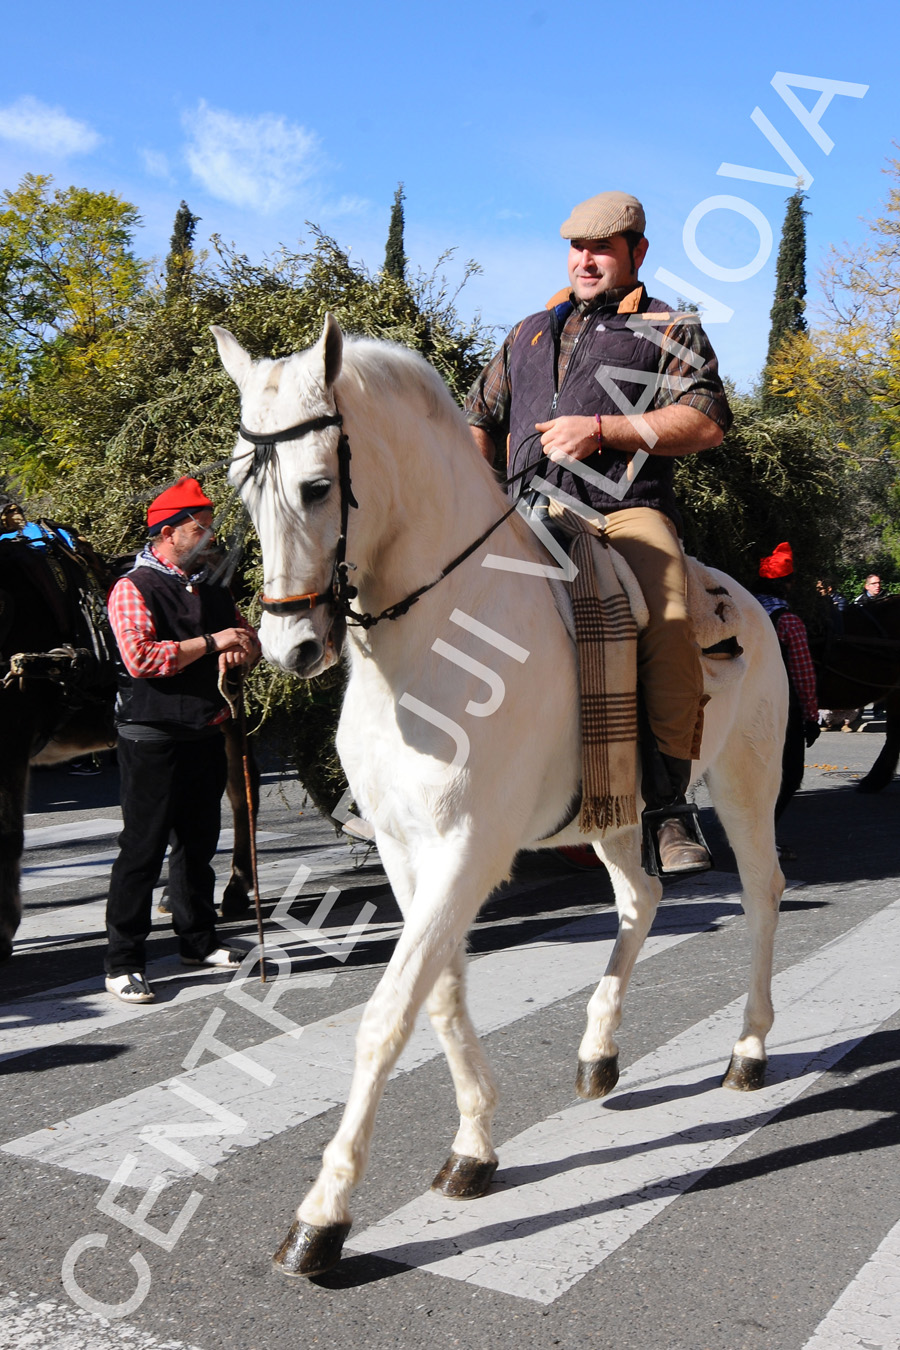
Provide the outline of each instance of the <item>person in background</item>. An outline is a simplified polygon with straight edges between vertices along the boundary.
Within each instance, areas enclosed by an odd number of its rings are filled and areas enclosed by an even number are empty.
[[[864,584],[863,591],[855,598],[853,603],[857,605],[865,606],[880,598],[882,594],[882,586],[880,577],[876,574],[871,574],[866,577]]]
[[[116,713],[123,827],[110,878],[107,903],[106,990],[125,1003],[147,1003],[155,997],[145,977],[145,944],[151,928],[152,893],[171,834],[174,840],[169,865],[173,923],[185,965],[236,968],[246,953],[222,946],[216,934],[212,859],[218,843],[221,799],[227,775],[225,747],[220,727],[230,714],[218,686],[220,673],[255,664],[261,652],[255,633],[238,612],[228,591],[209,579],[203,555],[214,539],[213,505],[194,478],[184,477],[150,503],[147,519],[150,540],[131,571],[114,585],[108,600],[109,619],[122,659]]]
[[[779,544],[771,555],[761,559],[756,597],[768,614],[776,630],[788,674],[789,692],[789,709],[782,763],[782,784],[775,808],[775,821],[778,822],[789,802],[801,785],[803,779],[805,752],[819,736],[818,713],[815,673],[809,649],[806,629],[801,619],[791,610],[788,598],[794,581],[794,562],[790,543],[784,542]],[[780,857],[791,857],[790,851],[780,847]]]

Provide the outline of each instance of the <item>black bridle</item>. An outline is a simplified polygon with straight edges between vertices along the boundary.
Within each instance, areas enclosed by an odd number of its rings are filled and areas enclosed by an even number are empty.
[[[252,432],[240,424],[239,435],[254,446],[251,462],[242,482],[242,487],[251,479],[258,483],[262,482],[276,457],[277,445],[332,426],[341,427],[337,451],[341,517],[340,532],[334,558],[330,588],[324,592],[274,598],[260,591],[259,600],[263,610],[279,617],[314,609],[319,605],[330,605],[345,622],[367,630],[385,619],[394,620],[403,616],[426,593],[434,587],[477,550],[516,510],[521,497],[474,541],[445,566],[435,579],[421,586],[377,615],[352,609],[351,604],[359,590],[349,582],[348,573],[356,568],[345,560],[350,507],[358,509],[358,503],[353,495],[350,472],[351,452],[340,412],[310,419],[286,430],[264,433]],[[507,484],[522,477],[539,464],[540,460],[507,480]]]
[[[251,477],[257,484],[264,479],[275,457],[278,443],[294,440],[332,426],[340,427],[338,446],[338,474],[341,509],[340,531],[332,571],[331,585],[327,591],[275,598],[260,592],[259,599],[263,611],[282,616],[314,609],[318,604],[332,604],[346,618],[350,610],[350,602],[356,595],[356,588],[349,584],[346,573],[353,567],[345,561],[347,532],[350,508],[359,508],[353,495],[350,478],[351,453],[348,440],[343,431],[343,420],[339,412],[310,419],[285,430],[272,433],[258,433],[250,431],[242,423],[239,428],[239,435],[254,446],[253,457],[242,483],[242,488]]]

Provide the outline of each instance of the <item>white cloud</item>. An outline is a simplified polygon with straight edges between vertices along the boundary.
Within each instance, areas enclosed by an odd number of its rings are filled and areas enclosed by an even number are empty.
[[[342,195],[336,202],[329,204],[323,204],[322,209],[323,213],[339,217],[349,216],[356,217],[368,215],[372,209],[372,203],[368,199],[355,196]]]
[[[183,121],[191,137],[186,149],[186,159],[193,174],[214,197],[240,207],[252,207],[263,212],[276,211],[293,199],[297,189],[319,168],[319,140],[315,134],[272,113],[243,118],[222,110],[212,109],[202,100],[196,111],[184,115]]]
[[[0,108],[0,137],[31,149],[61,156],[89,153],[100,144],[101,138],[91,127],[68,116],[63,109],[50,107],[29,95],[22,97],[8,107]]]
[[[141,154],[146,172],[151,176],[170,182],[173,181],[167,157],[164,153],[148,149],[141,149]]]

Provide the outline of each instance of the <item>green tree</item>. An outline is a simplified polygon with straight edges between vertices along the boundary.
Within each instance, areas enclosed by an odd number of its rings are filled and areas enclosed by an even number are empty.
[[[385,274],[403,282],[406,276],[407,260],[404,250],[404,212],[403,203],[405,199],[403,184],[400,182],[396,190],[392,207],[385,255],[384,268]]]
[[[766,362],[763,379],[765,399],[769,400],[774,394],[769,373],[772,362],[786,338],[806,331],[806,228],[805,219],[808,213],[804,208],[805,195],[799,187],[788,199],[776,267],[775,295],[770,314],[770,329]]]
[[[132,252],[132,231],[140,223],[136,209],[115,194],[72,187],[54,190],[49,175],[26,175],[15,191],[5,190],[0,201],[0,439],[8,472],[33,484],[50,481],[67,451],[72,413],[96,385],[110,379],[125,355],[131,336],[130,320],[142,291],[148,268]]]
[[[202,219],[191,212],[186,202],[182,200],[175,216],[169,251],[165,265],[167,297],[189,292],[191,278],[195,260],[193,245],[197,223]]]
[[[892,183],[881,213],[868,222],[868,236],[858,246],[832,246],[821,274],[820,324],[813,333],[798,333],[784,340],[769,368],[772,390],[818,428],[836,460],[844,515],[840,528],[845,566],[851,570],[876,570],[886,576],[900,576],[900,285],[900,160],[891,160],[885,171]]]
[[[814,423],[797,415],[791,408],[771,410],[756,394],[740,394],[728,389],[735,422],[718,449],[675,460],[676,485],[683,512],[686,551],[727,572],[752,591],[756,587],[759,560],[783,540],[789,540],[794,550],[801,587],[811,593],[817,576],[834,571],[839,561],[839,540],[845,505],[840,494],[842,464],[832,455]]]
[[[127,324],[124,351],[109,379],[93,382],[89,400],[67,385],[68,405],[45,406],[44,435],[53,436],[58,425],[66,425],[70,452],[39,503],[48,514],[76,523],[101,551],[113,555],[141,545],[147,501],[183,472],[198,477],[217,506],[219,534],[245,549],[236,583],[242,606],[252,620],[260,619],[255,597],[263,584],[257,543],[226,473],[240,417],[237,392],[219,363],[209,323],[226,325],[255,356],[280,356],[309,346],[319,338],[326,311],[333,312],[347,333],[389,339],[425,353],[460,399],[489,355],[488,337],[477,324],[462,323],[439,276],[419,277],[408,283],[383,272],[373,277],[327,236],[315,231],[310,249],[282,251],[257,263],[214,240],[215,258],[195,262],[190,295],[169,296],[163,286],[146,292]],[[333,746],[342,680],[340,669],[307,684],[262,666],[251,677],[250,696],[257,722],[264,720],[267,739],[287,751],[313,801],[327,812],[345,789]]]

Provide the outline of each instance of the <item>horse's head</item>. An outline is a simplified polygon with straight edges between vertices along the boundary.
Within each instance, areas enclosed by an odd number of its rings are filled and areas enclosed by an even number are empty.
[[[213,325],[221,361],[241,392],[242,424],[230,471],[231,482],[238,488],[258,533],[262,547],[264,570],[264,610],[259,636],[267,659],[288,671],[308,678],[317,675],[338,660],[344,623],[330,602],[333,570],[341,531],[341,495],[338,454],[340,434],[332,389],[341,369],[343,340],[339,324],[327,314],[321,340],[311,349],[284,359],[254,361],[227,330]]]

